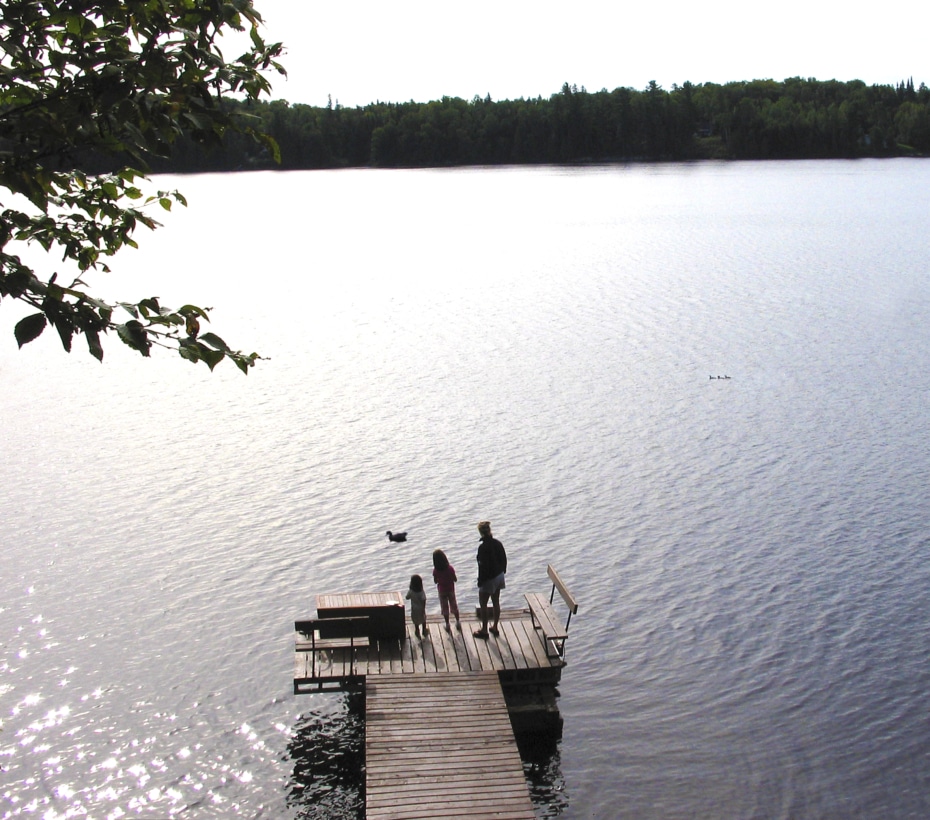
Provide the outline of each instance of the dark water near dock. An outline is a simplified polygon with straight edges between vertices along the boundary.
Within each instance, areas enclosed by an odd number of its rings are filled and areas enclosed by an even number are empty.
[[[555,564],[579,600],[560,692],[565,734],[554,747],[525,757],[539,816],[571,818],[758,818],[925,817],[930,811],[930,592],[928,475],[930,471],[930,162],[870,161],[238,175],[171,180],[192,202],[125,259],[116,297],[152,295],[215,305],[213,329],[233,344],[271,357],[245,379],[233,367],[210,374],[161,355],[146,363],[113,347],[104,366],[43,339],[17,353],[8,315],[0,328],[0,462],[4,470],[3,593],[0,615],[0,817],[353,817],[358,810],[359,720],[340,696],[292,696],[292,620],[310,614],[316,592],[403,587],[441,546],[460,570],[459,601],[470,604],[476,520],[489,518],[511,557],[505,606],[546,588],[545,563]],[[410,531],[406,545],[387,543],[386,529]]]

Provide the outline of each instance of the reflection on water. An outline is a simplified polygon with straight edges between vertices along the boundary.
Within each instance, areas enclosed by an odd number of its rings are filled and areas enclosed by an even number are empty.
[[[566,791],[560,756],[561,739],[555,736],[535,733],[517,736],[517,742],[537,818],[554,818],[562,816],[569,806],[569,797]]]
[[[288,753],[293,765],[288,794],[288,806],[294,809],[297,820],[364,820],[363,774],[365,754],[364,747],[364,694],[351,693],[346,695],[342,702],[340,711],[334,715],[312,711],[302,715],[294,727],[293,736],[288,746]]]

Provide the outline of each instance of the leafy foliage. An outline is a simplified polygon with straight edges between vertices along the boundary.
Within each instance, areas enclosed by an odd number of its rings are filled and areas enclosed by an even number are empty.
[[[226,94],[236,94],[254,101],[271,89],[264,72],[284,72],[277,61],[282,45],[265,43],[258,30],[262,19],[249,0],[5,0],[0,7],[0,185],[8,192],[0,220],[0,298],[19,300],[37,309],[16,324],[15,337],[21,348],[51,325],[69,352],[75,335],[83,335],[92,355],[103,360],[102,335],[114,329],[119,339],[146,357],[154,344],[177,348],[183,358],[213,367],[227,357],[246,373],[259,356],[233,350],[215,334],[199,335],[199,322],[208,320],[210,309],[187,305],[173,311],[150,297],[135,303],[110,304],[92,296],[80,276],[91,269],[109,271],[107,260],[125,246],[135,247],[134,233],[139,224],[154,230],[158,225],[148,210],[186,203],[179,192],[144,193],[141,186],[154,158],[168,156],[179,138],[207,147],[220,146],[228,133],[241,133],[262,142],[271,158],[279,157],[275,141],[258,130],[237,105],[226,105]],[[45,281],[10,248],[13,241],[33,243],[60,256],[76,277],[65,287],[56,271]],[[233,30],[250,32],[250,48],[235,60],[226,60],[220,47],[221,34]]]

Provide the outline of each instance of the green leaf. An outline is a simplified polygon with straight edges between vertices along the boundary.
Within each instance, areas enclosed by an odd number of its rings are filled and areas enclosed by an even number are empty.
[[[209,332],[200,336],[200,341],[205,343],[219,350],[230,352],[230,349],[223,339],[211,332]]]
[[[25,294],[30,288],[31,283],[33,280],[32,272],[20,264],[18,258],[12,257],[7,257],[4,253],[0,257],[5,266],[8,260],[12,260],[13,270],[4,278],[0,275],[0,296],[8,295],[14,298],[19,298]]]
[[[160,307],[156,296],[143,300],[138,303],[138,307],[141,313],[145,318],[149,318],[150,314],[154,313],[156,315],[160,313]]]
[[[135,320],[130,320],[129,322],[117,326],[117,332],[119,337],[126,345],[139,352],[145,357],[149,356],[151,345],[146,328],[139,322]]]
[[[43,332],[47,325],[47,321],[46,316],[42,313],[37,313],[24,318],[17,323],[14,329],[14,334],[20,349],[21,347],[37,338]]]
[[[205,319],[209,322],[209,317],[208,312],[211,308],[204,309],[194,305],[186,304],[180,308],[179,308],[177,312],[184,316],[193,315]]]
[[[99,333],[95,330],[87,329],[89,330],[85,330],[85,336],[87,340],[89,352],[102,363],[103,357],[103,351],[99,337]]]
[[[213,350],[201,344],[200,349],[201,358],[206,362],[211,372],[217,364],[225,358],[225,353],[220,350]]]
[[[230,356],[238,368],[247,376],[249,368],[254,366],[257,359],[261,358],[254,351],[252,354],[246,355],[239,352],[235,353],[231,353]]]
[[[259,134],[258,136],[259,140],[267,146],[272,153],[272,157],[276,164],[281,164],[281,154],[278,142],[272,137],[266,134]]]
[[[54,324],[66,352],[71,352],[72,341],[74,332],[74,327],[71,321],[61,316]]]
[[[201,357],[198,349],[195,343],[180,341],[178,349],[179,355],[183,358],[193,362],[199,361]]]

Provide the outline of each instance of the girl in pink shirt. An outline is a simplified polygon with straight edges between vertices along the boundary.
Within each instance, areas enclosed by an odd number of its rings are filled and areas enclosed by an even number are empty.
[[[450,611],[455,615],[457,628],[461,629],[459,612],[456,599],[455,586],[457,579],[454,568],[449,562],[447,557],[442,550],[436,549],[433,553],[433,577],[438,589],[438,593],[442,614],[445,620],[446,630],[451,632],[450,623]]]

